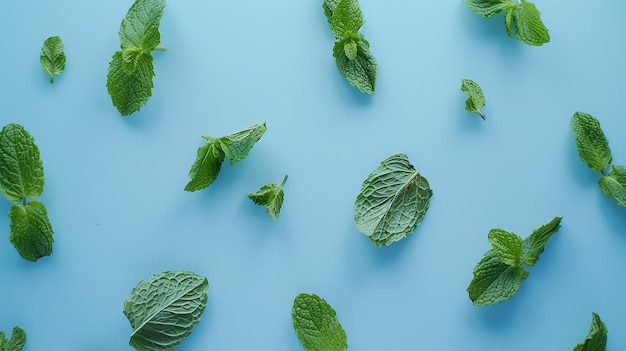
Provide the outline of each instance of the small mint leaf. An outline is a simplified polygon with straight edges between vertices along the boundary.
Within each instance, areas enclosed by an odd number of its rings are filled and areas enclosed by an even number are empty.
[[[225,158],[225,155],[216,139],[210,138],[204,146],[198,147],[197,156],[189,172],[190,181],[188,183],[185,187],[185,191],[191,192],[207,188],[215,181],[221,169],[221,166]]]
[[[295,298],[291,312],[294,329],[297,336],[306,351],[344,351],[348,347],[346,334],[338,320],[335,310],[322,298],[314,294],[306,294],[302,293]]]
[[[265,122],[256,124],[234,133],[222,137],[218,139],[221,148],[228,157],[229,157],[231,166],[244,159],[245,159],[255,144],[263,135],[267,129]]]
[[[540,13],[536,8],[534,4],[523,0],[521,2],[514,13],[514,17],[516,22],[516,28],[515,32],[517,39],[526,44],[534,46],[540,46],[549,42],[551,40],[547,29],[541,20]]]
[[[133,47],[138,48],[145,53],[150,53],[159,45],[160,41],[159,24],[166,5],[166,0],[136,0],[131,6],[128,11],[120,26],[119,35],[122,48]]]
[[[517,267],[521,266],[522,246],[522,239],[514,233],[510,233],[501,229],[491,229],[488,235],[488,239],[493,248],[494,251],[502,262],[510,266]]]
[[[288,177],[286,175],[283,181],[280,185],[272,183],[264,185],[255,193],[246,195],[256,204],[259,205],[266,206],[266,212],[272,219],[274,221],[278,218],[284,199],[284,191],[283,189]]]
[[[50,223],[45,206],[41,203],[37,201],[31,201],[26,206],[14,205],[10,208],[9,215],[11,219],[10,227],[11,229],[10,239],[22,258],[29,261],[36,261],[40,258],[52,254],[53,234],[53,230]]]
[[[587,336],[584,341],[577,345],[572,351],[606,351],[606,347],[608,330],[605,324],[603,323],[598,314],[592,312],[592,321],[590,329]]]
[[[356,34],[364,23],[364,19],[359,5],[358,0],[339,0],[332,14],[331,23],[331,29],[336,38],[343,39],[349,37],[354,34]]]
[[[477,83],[472,80],[468,79],[462,79],[461,91],[467,93],[468,95],[465,108],[468,112],[472,113],[476,113],[484,120],[486,120],[486,116],[482,113],[481,109],[485,106],[485,98],[481,88]]]
[[[151,54],[141,53],[135,59],[137,63],[131,64],[135,66],[134,71],[128,72],[129,68],[132,67],[130,63],[125,63],[123,51],[118,51],[114,55],[109,67],[107,78],[107,89],[112,99],[113,104],[124,117],[137,111],[149,100],[153,86],[153,79],[154,74],[153,67],[153,58]],[[130,55],[126,54],[128,60]]]
[[[588,167],[595,171],[601,172],[609,166],[612,160],[611,151],[609,147],[609,143],[601,128],[599,121],[588,113],[576,112],[571,119],[570,123],[575,139],[579,155],[582,160],[587,163]]]
[[[333,54],[336,59],[336,64],[340,72],[349,83],[359,89],[362,93],[373,94],[375,93],[377,70],[377,64],[376,60],[369,50],[369,45],[361,35],[359,40],[356,41],[357,47],[357,53],[355,58],[351,60],[346,56],[344,47],[345,43],[342,41],[337,42],[333,50]]]
[[[66,56],[64,52],[64,46],[60,36],[53,36],[46,39],[41,50],[40,59],[41,69],[50,76],[50,84],[54,83],[55,75],[59,75],[62,74],[65,68],[66,60]]]
[[[496,304],[507,300],[517,292],[523,281],[528,277],[528,272],[522,267],[513,267],[503,262],[493,250],[489,250],[477,265],[473,272],[474,276],[467,289],[470,298],[475,305],[483,306]]]
[[[614,200],[621,206],[626,207],[626,168],[620,165],[613,165],[610,173],[602,177],[599,181],[599,185],[603,193],[610,198]]]
[[[344,52],[346,56],[349,60],[353,60],[356,58],[357,54],[357,46],[356,42],[352,39],[348,39],[346,43],[344,45]]]
[[[523,240],[522,251],[522,261],[529,266],[533,266],[539,258],[540,254],[544,251],[544,248],[549,238],[560,229],[562,217],[556,217],[548,223],[533,231],[527,238]]]

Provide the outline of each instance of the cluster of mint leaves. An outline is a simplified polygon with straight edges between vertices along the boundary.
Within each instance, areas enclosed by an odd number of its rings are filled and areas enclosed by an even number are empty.
[[[364,93],[371,94],[375,93],[377,70],[377,62],[374,56],[370,52],[369,47],[370,45],[363,35],[358,32],[365,22],[359,4],[357,0],[324,0],[323,5],[323,9],[332,31],[337,40],[334,45],[333,52],[338,69],[347,81]]]
[[[0,190],[6,199],[13,204],[8,214],[11,219],[10,230],[11,228],[10,240],[23,259],[30,261],[36,261],[40,258],[52,254],[53,232],[45,206],[41,202],[34,200],[42,194],[44,186],[44,171],[39,150],[32,137],[20,124],[12,123],[3,127],[0,133]]]
[[[464,0],[466,4],[473,12],[484,17],[490,17],[504,10],[505,23],[507,34],[512,36],[514,26],[515,37],[520,41],[528,45],[535,46],[540,46],[550,41],[550,36],[547,29],[541,20],[540,13],[534,4],[525,0]]]
[[[601,172],[602,176],[599,181],[600,188],[605,195],[614,200],[621,206],[626,207],[626,167],[619,165],[611,165],[612,159],[612,155],[607,138],[601,128],[600,123],[596,118],[589,114],[581,112],[575,112],[570,122],[575,139],[580,159],[582,160],[594,171]],[[608,166],[611,166],[611,171],[607,172]]]

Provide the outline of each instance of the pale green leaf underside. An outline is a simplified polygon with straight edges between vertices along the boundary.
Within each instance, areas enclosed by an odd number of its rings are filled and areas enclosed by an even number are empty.
[[[39,150],[34,141],[34,138],[19,124],[12,123],[3,127],[0,133],[0,189],[5,197],[11,202],[16,203],[21,202],[27,198],[33,199],[39,197],[43,191],[44,183],[44,172]]]
[[[314,294],[300,294],[295,298],[291,313],[294,329],[299,340],[306,351],[343,351],[347,349],[347,337],[345,332],[340,324],[335,311],[325,300]]]
[[[109,67],[107,78],[107,88],[113,103],[121,114],[125,116],[129,115],[137,111],[149,100],[153,86],[153,78],[154,74],[153,67],[153,56],[149,53],[142,53],[135,57],[136,62],[134,62],[135,69],[132,72],[128,70],[128,63],[124,64],[123,51],[118,51],[114,55]]]
[[[62,74],[65,68],[66,60],[66,56],[64,52],[64,46],[60,37],[58,36],[53,36],[46,39],[41,50],[40,59],[40,63],[42,70],[50,75],[50,83],[54,83],[54,76]]]
[[[594,171],[602,171],[608,167],[612,160],[611,152],[608,141],[601,128],[599,121],[588,113],[576,112],[573,116],[570,123],[574,135],[580,158]]]
[[[369,237],[373,244],[377,246],[385,246],[404,238],[416,228],[425,215],[429,207],[429,201],[432,194],[428,181],[416,171],[409,163],[407,156],[403,154],[396,154],[383,161],[379,167],[371,173],[363,183],[361,190],[355,202],[355,212],[354,216],[357,229]]]
[[[264,185],[255,193],[246,195],[257,205],[265,206],[267,214],[275,221],[278,217],[284,200],[284,192],[283,188],[287,178],[285,175],[285,179],[281,185],[272,183]]]
[[[222,137],[218,139],[221,148],[228,157],[229,157],[231,166],[244,159],[245,159],[255,144],[262,136],[266,130],[266,125],[264,121],[263,123],[256,124],[234,133]]]
[[[602,177],[599,181],[599,185],[603,193],[610,198],[614,200],[621,206],[626,207],[626,168],[620,165],[613,165],[611,172],[607,175]]]
[[[10,229],[11,229],[10,240],[13,244],[22,258],[29,261],[36,261],[40,258],[52,254],[53,234],[53,230],[49,220],[45,206],[41,203],[37,201],[30,201],[26,206],[14,205],[9,209],[9,217],[11,218]]]
[[[21,351],[26,343],[26,334],[20,327],[16,326],[13,329],[11,337],[7,339],[4,332],[0,332],[0,351]]]
[[[590,329],[587,336],[584,341],[577,345],[573,350],[576,351],[606,351],[606,347],[608,330],[605,324],[601,320],[598,314],[592,312],[592,321]]]
[[[124,312],[134,330],[131,334],[130,344],[137,350],[154,351],[161,351],[172,350],[179,346],[198,324],[206,307],[208,290],[208,280],[204,277],[185,271],[168,271],[154,275],[148,279],[140,282],[131,292],[124,305]]]
[[[359,5],[358,0],[339,0],[332,14],[331,21],[331,29],[336,38],[343,39],[355,35],[364,23],[364,19]]]
[[[547,29],[541,20],[540,13],[536,8],[534,4],[523,0],[521,1],[513,15],[516,23],[516,28],[515,32],[517,39],[526,44],[534,46],[540,46],[550,41],[550,37]]]
[[[464,0],[467,6],[475,13],[480,15],[484,17],[489,17],[502,11],[510,2],[509,0]]]
[[[361,35],[356,41],[356,55],[352,60],[347,56],[345,47],[346,41],[340,41],[336,42],[333,50],[333,54],[336,59],[336,64],[340,73],[352,85],[359,89],[362,93],[371,94],[375,93],[377,70],[377,62],[375,58],[369,51],[369,45]]]
[[[533,266],[539,258],[540,254],[544,251],[544,248],[549,238],[560,229],[560,224],[563,217],[556,217],[548,223],[534,230],[527,238],[523,240],[522,251],[522,261],[529,266]]]
[[[481,110],[485,105],[485,98],[481,88],[477,83],[472,80],[468,79],[462,79],[461,91],[462,91],[468,94],[468,97],[466,101],[466,111],[473,113],[477,113],[483,120],[487,118],[485,116]]]
[[[514,267],[510,266],[500,260],[494,250],[489,250],[474,269],[474,276],[467,290],[471,299],[475,305],[483,306],[496,304],[507,300],[517,292],[521,285],[528,275],[528,273],[522,266]]]
[[[150,53],[159,45],[160,41],[159,25],[166,4],[166,0],[136,0],[128,11],[120,26],[119,36],[122,49],[129,47],[135,47],[140,49],[145,53]]]
[[[225,158],[225,154],[221,149],[216,139],[208,140],[205,145],[198,148],[196,160],[194,162],[189,172],[190,180],[183,190],[191,192],[207,188],[209,186],[214,182],[220,172],[222,163]]]
[[[522,239],[518,236],[516,234],[505,231],[501,229],[492,229],[488,235],[488,239],[493,248],[494,251],[502,262],[510,266],[521,266],[522,246]]]

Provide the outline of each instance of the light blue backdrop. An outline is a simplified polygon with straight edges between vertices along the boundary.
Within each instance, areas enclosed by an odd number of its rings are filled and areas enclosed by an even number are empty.
[[[589,113],[600,119],[617,163],[626,164],[624,104],[626,77],[622,1],[535,1],[553,40],[543,47],[530,47],[507,37],[502,14],[486,19],[472,13],[461,1],[360,1],[366,22],[362,29],[380,66],[375,96],[362,95],[339,75],[332,54],[333,39],[319,0],[169,1],[161,23],[161,38],[168,51],[155,53],[154,97],[137,113],[124,119],[113,106],[105,86],[108,63],[119,46],[118,28],[132,1],[21,1],[0,2],[0,67],[0,122],[20,122],[36,138],[45,167],[46,186],[41,200],[46,204],[55,232],[54,254],[32,264],[21,259],[9,241],[9,217],[0,216],[0,330],[8,332],[18,324],[28,333],[27,350],[127,350],[131,326],[122,313],[123,302],[137,282],[163,270],[186,269],[209,277],[209,303],[200,323],[179,350],[301,350],[292,328],[289,309],[299,292],[317,293],[334,307],[347,334],[350,350],[570,350],[587,335],[592,312],[598,312],[609,328],[609,350],[626,350],[626,286],[622,272],[626,264],[626,211],[600,192],[596,175],[579,159],[568,121],[576,110]],[[434,189],[431,207],[420,227],[408,239],[385,248],[376,248],[354,227],[353,206],[363,180],[382,160],[394,153],[405,153]],[[553,237],[517,295],[505,303],[486,308],[473,306],[466,292],[474,266],[489,247],[486,233],[497,226],[524,236],[556,216],[564,216],[561,230]],[[183,192],[202,134],[220,136],[266,120],[268,130],[246,160],[232,167],[225,164],[218,179],[207,191]],[[59,34],[65,43],[68,67],[52,86],[39,66],[39,52],[45,38]],[[268,182],[279,182],[288,174],[284,207],[276,223],[244,195]],[[459,90],[461,77],[476,80],[485,91],[487,122],[464,111],[465,95]],[[1,200],[0,213],[8,212],[9,202]]]

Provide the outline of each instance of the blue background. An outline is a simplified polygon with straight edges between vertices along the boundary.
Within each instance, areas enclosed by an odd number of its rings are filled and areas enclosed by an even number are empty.
[[[0,330],[8,332],[17,324],[28,332],[27,350],[133,350],[128,344],[131,328],[121,309],[131,289],[141,280],[164,270],[188,269],[209,278],[209,303],[200,323],[179,350],[301,350],[291,324],[290,309],[298,292],[317,293],[335,308],[352,350],[571,350],[588,332],[592,312],[598,312],[609,328],[608,350],[626,350],[626,287],[623,270],[626,265],[626,210],[603,195],[597,185],[599,176],[579,160],[569,122],[576,110],[597,116],[609,140],[615,163],[626,164],[624,101],[626,78],[622,1],[535,1],[552,38],[544,47],[530,47],[506,36],[502,14],[486,19],[472,13],[461,1],[360,1],[366,22],[362,29],[380,66],[375,96],[362,95],[339,75],[332,55],[333,37],[318,0],[170,1],[159,28],[165,52],[156,52],[153,97],[138,113],[122,118],[111,102],[105,86],[108,63],[119,46],[118,28],[132,1],[21,1],[0,2],[0,37],[2,77],[0,81],[0,121],[21,123],[35,138],[44,163],[46,184],[41,201],[47,206],[55,233],[54,253],[32,264],[21,259],[9,241],[9,217],[0,215],[0,281]],[[376,248],[354,227],[353,206],[363,180],[383,159],[395,153],[405,153],[435,191],[426,218],[410,237],[389,247]],[[473,306],[466,292],[475,265],[489,248],[487,232],[500,227],[524,237],[556,216],[563,216],[562,228],[553,238],[517,294],[507,302],[485,308]],[[221,136],[265,120],[268,130],[246,159],[232,167],[225,163],[217,181],[205,191],[183,192],[202,134]],[[45,38],[59,34],[65,45],[68,67],[52,86],[39,66],[39,53]],[[288,174],[284,206],[276,223],[244,195],[269,182],[279,183]],[[460,78],[474,79],[485,91],[487,122],[465,111]],[[10,202],[1,200],[0,213],[8,213]]]

